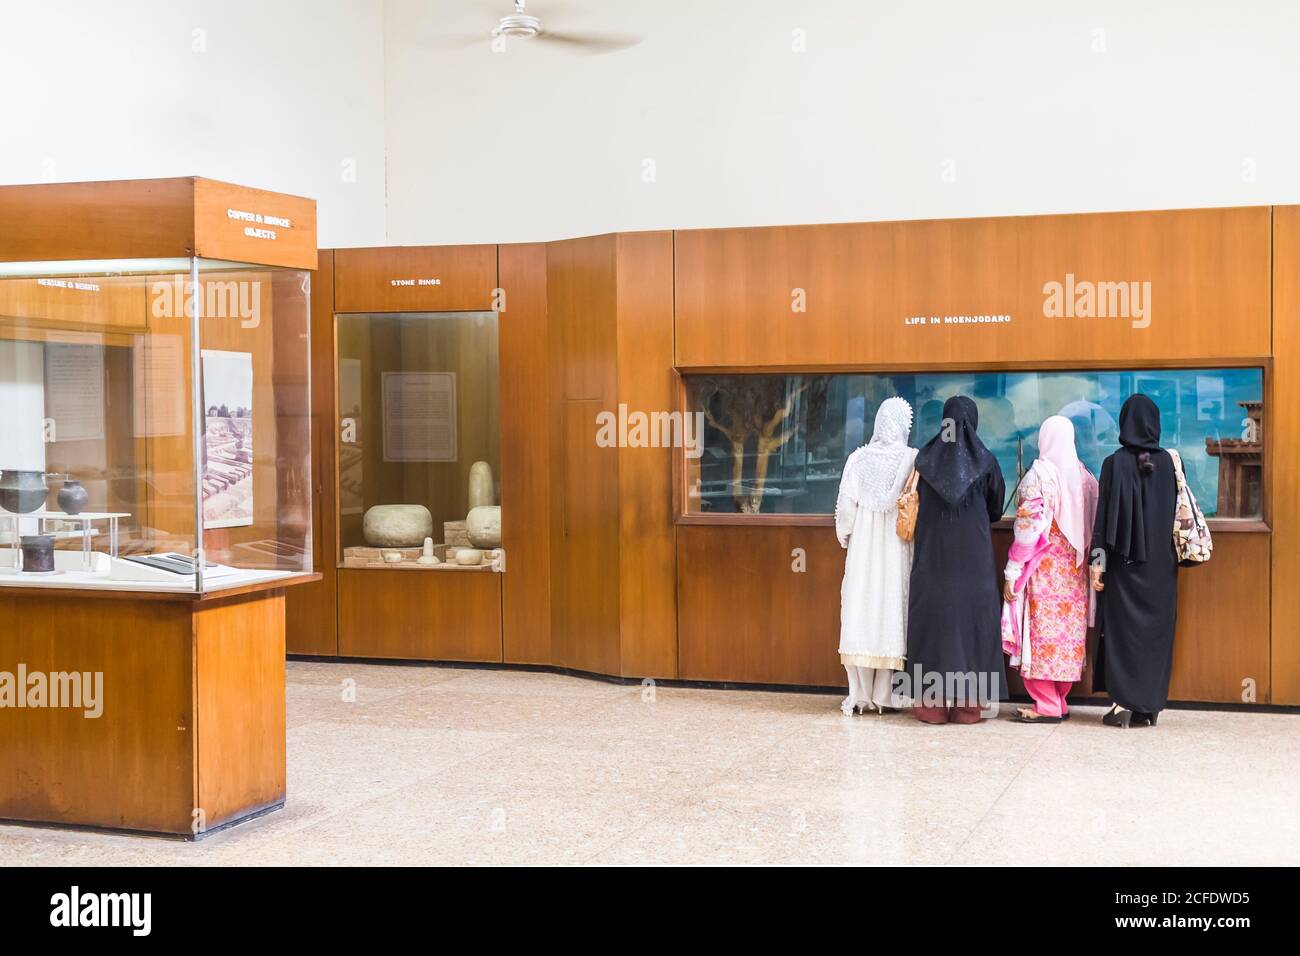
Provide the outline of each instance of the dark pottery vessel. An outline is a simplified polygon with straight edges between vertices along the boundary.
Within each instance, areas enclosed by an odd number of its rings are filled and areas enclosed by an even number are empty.
[[[53,537],[48,535],[28,535],[20,537],[22,552],[22,572],[50,572],[54,570],[54,558]]]
[[[64,481],[63,486],[56,497],[60,508],[66,515],[78,515],[86,506],[88,499],[88,493],[78,480],[69,479]]]
[[[0,474],[0,507],[15,513],[27,513],[35,510],[45,503],[48,493],[48,489],[44,474],[39,471],[7,470]]]

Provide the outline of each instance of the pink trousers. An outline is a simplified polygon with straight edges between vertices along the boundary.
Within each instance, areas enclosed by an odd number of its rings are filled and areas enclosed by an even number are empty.
[[[1023,679],[1027,691],[1035,703],[1035,710],[1040,716],[1057,717],[1064,716],[1068,711],[1066,698],[1074,682],[1037,679]]]

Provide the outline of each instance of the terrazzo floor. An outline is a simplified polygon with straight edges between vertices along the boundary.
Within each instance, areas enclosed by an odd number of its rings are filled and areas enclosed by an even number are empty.
[[[1300,715],[1168,710],[1157,728],[1120,731],[1101,726],[1099,708],[1078,708],[1069,724],[1032,727],[1001,718],[975,726],[925,727],[906,715],[845,717],[832,695],[624,686],[552,674],[499,670],[290,662],[288,666],[288,794],[286,808],[194,843],[57,829],[0,826],[0,862],[10,865],[299,865],[779,863],[928,864],[1300,864]]]

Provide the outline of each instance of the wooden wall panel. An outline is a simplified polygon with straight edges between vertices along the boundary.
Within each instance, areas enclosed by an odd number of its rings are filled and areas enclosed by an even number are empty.
[[[1016,359],[1107,360],[1258,358],[1270,354],[1270,208],[1251,207],[1028,217],[1020,218],[1019,315],[1033,321],[1035,331],[1050,334],[1040,353],[1017,342]],[[1151,282],[1150,325],[1142,329],[1121,318],[1047,318],[1042,315],[1044,282],[1064,282],[1069,272],[1078,280]]]
[[[1266,481],[1272,508],[1271,523],[1277,542],[1272,552],[1271,665],[1272,703],[1300,706],[1300,547],[1296,547],[1300,537],[1300,206],[1280,206],[1274,208],[1274,308],[1273,339],[1274,351],[1273,390],[1266,423]]]
[[[595,400],[562,402],[560,409],[559,463],[552,471],[556,483],[558,528],[551,535],[553,664],[603,674],[621,674],[620,617],[620,502],[618,492],[617,448],[600,448],[595,444],[596,415],[604,406]]]
[[[334,656],[338,653],[337,628],[337,483],[336,479],[338,420],[335,398],[336,356],[333,301],[333,250],[321,250],[317,270],[313,273],[310,322],[311,350],[311,382],[312,544],[313,570],[321,574],[321,581],[290,588],[286,595],[286,646],[290,654]]]
[[[1271,543],[1269,534],[1215,532],[1213,559],[1204,567],[1179,570],[1178,628],[1176,634],[1170,696],[1171,700],[1270,703],[1269,644],[1270,631],[1268,573]]]
[[[336,311],[342,313],[369,312],[488,311],[494,307],[494,291],[497,287],[497,253],[495,244],[427,247],[387,247],[340,249],[335,252]]]
[[[490,571],[338,569],[339,654],[345,657],[501,662],[501,575]]]
[[[548,355],[552,423],[551,496],[551,624],[552,664],[611,675],[620,673],[619,611],[619,541],[618,449],[596,447],[597,413],[617,405],[617,316],[616,239],[612,235],[551,243],[547,245]]]
[[[1001,364],[1059,367],[1127,361],[1185,364],[1270,356],[1270,222],[1267,208],[727,230],[609,236],[500,248],[498,283],[508,292],[502,322],[503,507],[509,569],[501,579],[501,659],[632,676],[831,686],[844,683],[835,650],[842,554],[828,526],[671,526],[671,459],[659,449],[600,449],[594,444],[598,411],[672,409],[675,363],[688,368],[906,367],[919,369]],[[1273,644],[1270,676],[1267,565],[1270,535],[1220,532],[1215,562],[1184,575],[1174,699],[1237,700],[1246,677],[1280,703],[1289,679],[1300,703],[1300,651]],[[1152,325],[1141,330],[1124,320],[1044,317],[1042,283],[1069,273],[1080,280],[1152,282]],[[1300,463],[1284,461],[1300,441],[1287,442],[1286,390],[1300,391],[1286,373],[1284,345],[1300,351],[1300,338],[1277,329],[1278,361],[1269,402],[1271,504],[1275,524],[1300,521],[1285,492]],[[350,595],[339,594],[355,627],[377,628],[366,613],[379,599],[361,575],[411,573],[356,571]],[[1012,314],[1010,325],[908,326],[909,314]],[[1272,630],[1300,623],[1293,589],[1273,589]],[[395,631],[430,619],[430,600],[409,599]],[[1278,277],[1278,303],[1290,303],[1300,328],[1300,280]],[[449,656],[410,645],[392,653],[349,651],[340,640],[340,652],[369,656]],[[1300,220],[1279,220],[1278,241],[1300,243]],[[789,568],[792,547],[807,548],[809,571],[799,575]],[[807,312],[790,309],[795,287],[806,294]],[[480,659],[481,646],[454,659]],[[389,273],[371,261],[371,278]],[[512,309],[531,321],[512,325]]]
[[[194,609],[195,699],[197,738],[197,807],[203,811],[203,824],[208,830],[230,820],[284,802],[286,789],[285,617],[284,591],[274,591]]]
[[[844,556],[831,527],[680,526],[677,533],[680,678],[694,680],[817,686],[844,686],[845,679],[838,655],[840,593]],[[795,572],[793,550],[801,547],[806,557],[806,571]]]
[[[831,528],[783,526],[686,526],[678,528],[678,584],[681,678],[746,683],[843,686],[845,682],[838,658],[839,594],[844,558]],[[1268,592],[1253,581],[1268,564],[1269,535],[1253,533],[1219,533],[1214,560],[1206,567],[1180,572],[1179,622],[1170,699],[1188,701],[1242,702],[1243,681],[1251,680],[1259,703],[1269,702]],[[1075,696],[1091,694],[1095,635],[1090,635],[1088,662]],[[792,572],[791,550],[802,546],[807,554],[807,572]],[[996,531],[995,542],[1000,567],[1010,535]],[[1016,673],[1007,674],[1013,694],[1024,690]]]
[[[544,664],[551,660],[550,529],[550,433],[552,426],[548,396],[549,379],[545,244],[537,243],[499,246],[499,283],[505,294],[505,309],[500,315],[499,336],[501,407],[501,498],[503,510],[503,546],[507,555],[507,569],[502,580],[502,623],[503,655],[506,662]]]
[[[809,366],[941,367],[995,361],[1074,363],[1122,358],[1178,360],[1215,356],[1257,357],[1269,353],[1269,209],[1258,208],[681,231],[676,234],[677,365],[698,367]],[[1047,317],[1044,313],[1044,284],[1065,281],[1067,273],[1087,282],[1151,282],[1151,325],[1138,329],[1126,318]],[[1011,323],[914,325],[908,316],[1011,315]],[[797,289],[806,297],[806,312],[793,309]],[[1234,334],[1222,335],[1228,321]]]
[[[672,486],[672,448],[629,447],[620,449],[618,481],[621,675],[633,677],[675,678],[677,671],[675,540]],[[626,405],[629,411],[649,414],[674,410],[676,398],[676,377],[671,367],[673,356],[673,253],[671,232],[620,234],[617,249],[617,345],[618,405]]]
[[[552,387],[563,400],[584,400],[613,401],[617,391],[617,264],[617,240],[614,235],[548,243],[548,299],[555,378]]]

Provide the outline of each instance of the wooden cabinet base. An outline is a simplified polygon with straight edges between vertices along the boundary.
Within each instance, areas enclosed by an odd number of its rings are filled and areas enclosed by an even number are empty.
[[[279,588],[223,599],[196,601],[49,592],[38,596],[0,594],[0,760],[0,820],[140,831],[194,838],[281,806],[285,799],[285,591]]]
[[[437,661],[502,662],[501,611],[501,575],[490,571],[339,569],[337,573],[338,591],[338,653],[343,657]]]

